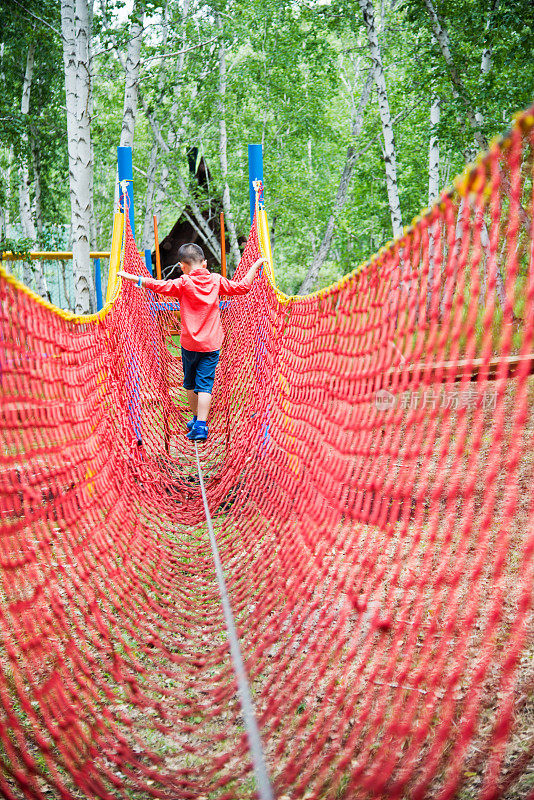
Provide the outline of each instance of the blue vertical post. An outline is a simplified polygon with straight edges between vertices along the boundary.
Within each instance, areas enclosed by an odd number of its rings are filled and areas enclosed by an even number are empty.
[[[249,171],[249,187],[250,209],[250,218],[252,224],[255,208],[255,198],[254,181],[259,180],[263,182],[263,163],[262,144],[249,144],[248,147]]]
[[[133,171],[132,148],[128,146],[117,146],[118,170],[120,207],[124,212],[124,195],[122,185],[123,181],[127,181],[126,190],[128,211],[128,215],[133,235],[135,239],[134,195],[133,188]]]
[[[101,277],[101,273],[100,258],[94,259],[95,273],[95,283],[96,297],[97,311],[100,311],[103,307],[102,286]]]
[[[118,146],[117,151],[120,207],[124,211],[126,205],[132,232],[135,238],[134,196],[133,189],[133,171],[132,148],[128,146]],[[139,366],[134,344],[132,340],[132,352],[127,364],[126,381],[126,390],[128,398],[128,412],[132,426],[138,445],[142,444]],[[127,199],[125,204],[125,195]]]
[[[151,276],[154,276],[153,270],[151,249],[145,249],[144,251],[145,261],[145,265],[147,270]]]
[[[252,224],[255,210],[255,201],[256,195],[254,187],[254,181],[263,181],[263,153],[261,144],[248,144],[249,175],[250,220]],[[255,372],[257,383],[265,385],[264,371],[261,367],[266,358],[266,334],[262,316],[260,315],[258,321],[258,327],[255,336]],[[261,422],[259,452],[264,453],[270,442],[270,400],[268,400],[264,417]]]

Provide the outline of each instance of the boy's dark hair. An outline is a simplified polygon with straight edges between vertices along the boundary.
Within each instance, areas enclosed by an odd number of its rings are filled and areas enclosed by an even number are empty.
[[[181,245],[178,252],[178,261],[184,262],[190,264],[201,262],[205,260],[205,256],[201,247],[194,243],[186,243]]]

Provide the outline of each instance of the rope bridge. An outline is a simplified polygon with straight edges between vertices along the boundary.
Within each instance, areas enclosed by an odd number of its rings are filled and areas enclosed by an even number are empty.
[[[201,474],[273,795],[281,800],[408,798],[533,798],[533,589],[534,271],[532,188],[534,114],[530,111],[399,240],[335,285],[306,297],[285,297],[266,268],[248,296],[231,299],[222,314],[226,337],[215,386],[209,440],[198,449]],[[63,798],[253,798],[257,792],[192,444],[185,439],[186,403],[181,381],[177,316],[131,285],[124,286],[98,316],[82,318],[54,309],[2,271],[0,279],[1,454],[0,459],[0,795],[10,800]],[[243,275],[267,244],[255,222],[238,271]],[[147,274],[128,229],[123,262],[128,272]]]

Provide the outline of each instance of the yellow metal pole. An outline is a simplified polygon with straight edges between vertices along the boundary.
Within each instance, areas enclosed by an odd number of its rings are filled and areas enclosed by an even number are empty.
[[[110,301],[114,295],[120,263],[122,240],[124,224],[124,214],[120,212],[116,212],[114,218],[109,268],[107,289],[106,294],[106,303]]]
[[[71,251],[32,252],[25,254],[21,254],[10,252],[10,251],[1,253],[1,260],[13,261],[18,260],[67,260],[72,259],[73,255]],[[103,258],[110,258],[110,252],[100,251],[90,252],[90,259]]]

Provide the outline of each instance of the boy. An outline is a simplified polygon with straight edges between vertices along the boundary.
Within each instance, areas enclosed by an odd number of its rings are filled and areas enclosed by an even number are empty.
[[[192,242],[181,246],[178,253],[179,264],[184,274],[176,280],[162,281],[129,274],[121,270],[118,274],[124,279],[137,282],[138,286],[143,286],[157,293],[178,298],[181,312],[181,347],[185,387],[193,418],[187,425],[188,431],[187,438],[194,441],[206,440],[208,433],[207,419],[210,407],[215,373],[224,336],[219,313],[219,296],[243,295],[249,292],[258,269],[267,259],[259,258],[241,281],[233,281],[208,271],[203,249]]]

